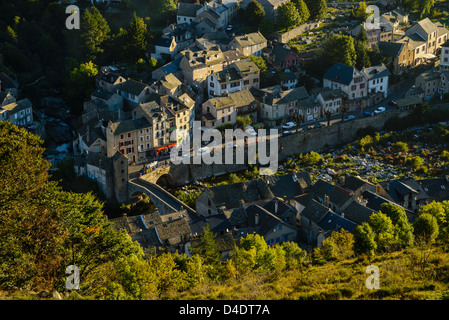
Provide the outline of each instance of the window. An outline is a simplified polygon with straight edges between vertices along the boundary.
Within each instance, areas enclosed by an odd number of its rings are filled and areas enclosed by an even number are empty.
[[[122,133],[120,136],[120,139],[123,139],[124,137]]]
[[[253,83],[258,83],[259,81],[258,77],[257,79],[256,77],[254,80],[253,78]]]
[[[132,137],[131,136],[131,133],[128,133],[128,138]]]
[[[356,89],[356,85],[352,85],[351,87],[351,91],[355,91]]]
[[[212,82],[210,82],[210,87],[214,87],[214,83]]]

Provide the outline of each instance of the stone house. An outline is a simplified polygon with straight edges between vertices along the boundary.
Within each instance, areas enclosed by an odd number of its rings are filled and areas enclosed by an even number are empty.
[[[96,78],[96,84],[98,88],[101,88],[107,91],[115,92],[115,90],[116,86],[126,81],[126,79],[116,73],[107,71],[104,71],[99,74]]]
[[[434,97],[439,91],[441,79],[440,72],[435,69],[433,69],[422,73],[416,77],[415,82],[415,88],[423,90],[424,96],[424,101],[428,101]]]
[[[383,93],[383,98],[386,98],[388,94],[389,77],[391,74],[387,67],[383,64],[379,65],[370,67],[362,69],[361,72],[367,80],[368,84],[368,93],[371,94],[379,93]]]
[[[284,90],[279,85],[260,89],[251,88],[251,92],[258,102],[260,113],[260,119],[267,123],[269,127],[280,125],[294,114],[301,113],[319,117],[319,109],[313,109],[318,106],[314,106],[312,109],[308,109],[305,102],[301,107],[301,102],[303,102],[310,97],[305,87],[298,87],[288,90]]]
[[[278,44],[269,53],[267,59],[268,63],[272,65],[275,70],[278,70],[282,68],[290,68],[294,66],[299,65],[303,60],[285,44]]]
[[[363,98],[367,96],[368,92],[368,84],[366,79],[361,72],[354,67],[349,66],[341,63],[336,63],[330,68],[326,71],[324,76],[323,83],[323,87],[327,87],[331,89],[339,89],[345,93],[350,100],[353,99]]]
[[[262,56],[262,50],[267,47],[267,39],[259,32],[254,32],[256,33],[251,33],[240,36],[236,36],[229,42],[228,46],[228,50],[235,50],[239,52],[244,56],[248,56],[252,55],[257,56]]]
[[[251,59],[243,59],[235,62],[226,67],[222,70],[218,72],[210,74],[207,78],[207,82],[209,97],[225,95],[227,93],[231,93],[251,88],[252,87],[259,88],[260,84],[260,70]]]
[[[242,116],[249,115],[253,120],[257,120],[257,103],[249,90],[248,89],[231,93],[230,93],[225,96],[211,98],[202,104],[202,126],[209,128],[215,128],[220,125],[226,123],[230,123],[235,124],[237,116]]]
[[[210,42],[204,39],[197,39],[194,43],[185,50],[181,51],[180,54],[181,59],[179,64],[179,68],[182,72],[183,78],[186,84],[190,84],[195,82],[201,85],[205,85],[203,83],[211,73],[220,72],[223,68],[223,63],[225,60],[219,45]]]
[[[188,23],[190,24],[194,22],[198,11],[204,7],[200,4],[192,3],[179,2],[177,6],[177,23],[179,24],[184,23]]]
[[[344,100],[348,96],[339,89],[335,89],[323,88],[323,90],[318,94],[316,99],[320,103],[322,108],[323,113],[324,117],[326,112],[330,111],[332,115],[339,114]]]
[[[149,97],[151,92],[150,88],[147,84],[137,81],[129,79],[124,82],[116,86],[115,90],[117,94],[123,97],[125,106],[132,110],[134,108],[140,103],[146,102]]]
[[[17,101],[9,96],[3,101],[5,104],[0,107],[0,120],[7,121],[18,126],[29,126],[33,124],[33,108],[30,100],[26,98],[21,100]],[[12,102],[7,104],[5,102]]]
[[[404,42],[380,42],[378,46],[381,53],[386,59],[385,64],[393,74],[398,75],[402,73],[414,65],[414,49],[411,48],[408,43]]]

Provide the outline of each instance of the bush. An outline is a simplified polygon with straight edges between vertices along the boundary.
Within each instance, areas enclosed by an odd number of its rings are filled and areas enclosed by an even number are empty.
[[[423,164],[423,159],[420,157],[418,156],[414,156],[416,157],[408,158],[405,160],[405,164],[416,170],[419,168],[421,168]],[[426,169],[427,171],[427,168]]]
[[[405,142],[404,142],[399,141],[394,144],[393,145],[394,149],[399,152],[408,152],[409,148],[408,149],[408,144]]]

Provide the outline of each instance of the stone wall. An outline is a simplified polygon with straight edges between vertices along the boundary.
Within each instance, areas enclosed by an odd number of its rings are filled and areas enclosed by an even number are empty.
[[[361,118],[345,122],[339,122],[331,126],[322,128],[302,131],[286,136],[281,136],[278,141],[279,149],[278,160],[281,162],[292,156],[312,151],[321,152],[330,146],[340,145],[351,142],[357,138],[356,134],[357,130],[371,126],[377,129],[381,129],[387,120],[392,116],[397,115],[402,118],[410,113],[410,111],[404,111],[402,112],[390,112],[366,118]],[[214,176],[219,176],[224,174],[242,171],[248,168],[247,164],[214,164],[208,165],[204,164],[176,165],[170,165],[169,169],[159,171],[154,171],[151,180],[156,181],[159,176],[163,174],[169,174],[175,185],[182,185],[190,183],[196,180],[202,180]],[[247,160],[247,154],[245,148],[245,163]]]
[[[299,26],[284,33],[280,34],[276,33],[271,36],[272,39],[282,43],[287,43],[292,39],[296,38],[297,37],[303,33],[319,27],[321,23],[320,21],[316,21],[314,22],[310,22]]]

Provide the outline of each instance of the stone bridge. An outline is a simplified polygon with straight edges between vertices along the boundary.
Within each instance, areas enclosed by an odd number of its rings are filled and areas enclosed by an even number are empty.
[[[194,216],[198,216],[195,210],[191,208],[167,191],[158,185],[147,181],[141,178],[133,179],[128,182],[128,195],[130,199],[134,194],[139,193],[144,193],[148,195],[159,211],[162,215],[179,211],[186,210],[188,214]]]

